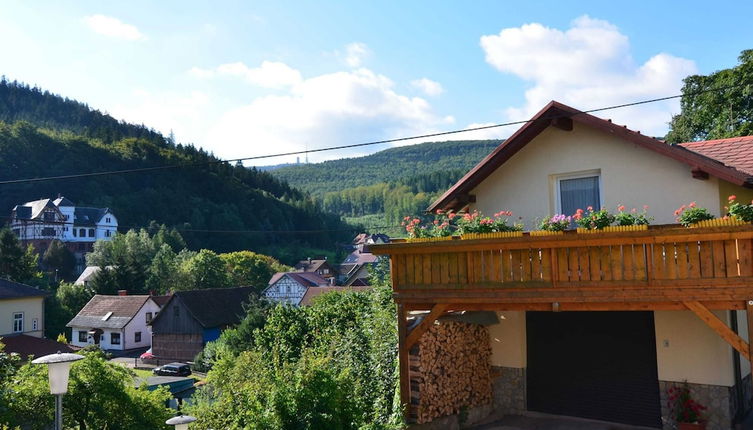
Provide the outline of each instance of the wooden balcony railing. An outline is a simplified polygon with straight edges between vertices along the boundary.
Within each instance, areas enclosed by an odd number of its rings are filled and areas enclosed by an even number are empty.
[[[395,298],[398,302],[433,303],[482,303],[490,301],[512,303],[686,301],[690,300],[717,301],[747,300],[753,296],[753,226],[736,226],[690,229],[663,226],[637,232],[583,234],[567,233],[561,236],[534,237],[526,235],[520,238],[442,241],[414,243],[408,242],[372,246],[372,253],[390,255]]]

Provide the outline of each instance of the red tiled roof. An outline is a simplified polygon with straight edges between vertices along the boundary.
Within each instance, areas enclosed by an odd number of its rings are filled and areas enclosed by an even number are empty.
[[[299,306],[307,306],[312,304],[314,299],[322,294],[330,292],[339,291],[365,291],[373,287],[352,287],[330,286],[323,286],[319,287],[311,287],[307,288],[306,292],[300,301]]]
[[[76,351],[68,345],[44,338],[38,338],[26,335],[15,335],[2,338],[1,342],[5,345],[4,352],[9,353],[18,353],[24,360],[30,355],[38,357],[59,352],[68,353]]]
[[[753,176],[753,136],[745,136],[722,139],[705,141],[680,143],[679,145],[692,151],[718,161],[737,170]]]

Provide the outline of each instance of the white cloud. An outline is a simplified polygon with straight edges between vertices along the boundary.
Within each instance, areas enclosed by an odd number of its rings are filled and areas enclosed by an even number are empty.
[[[418,97],[410,97],[399,94],[394,90],[394,83],[385,76],[363,68],[355,70],[326,74],[302,80],[299,84],[292,86],[286,94],[258,97],[248,104],[225,112],[208,133],[206,140],[214,151],[224,157],[234,157],[296,151],[420,134],[443,128],[454,121],[451,117],[441,117],[435,114],[427,101]],[[358,147],[352,151],[315,154],[308,156],[311,161],[355,155],[364,149]],[[253,164],[270,164],[283,161],[279,159],[260,160]],[[291,156],[288,161],[296,159]]]
[[[201,78],[207,78],[219,75],[226,76],[239,77],[254,85],[266,88],[284,88],[298,84],[303,81],[300,72],[281,62],[264,61],[259,67],[254,68],[250,68],[241,62],[223,64],[213,69],[203,69],[195,67],[189,70],[189,74]]]
[[[422,79],[412,80],[411,85],[425,93],[428,96],[437,96],[443,93],[444,89],[440,83],[427,78],[420,78]]]
[[[147,37],[139,31],[137,27],[123,22],[116,18],[99,14],[88,16],[83,18],[84,22],[93,32],[106,36],[123,40],[134,41],[142,41],[147,40]]]
[[[153,128],[167,136],[170,131],[174,130],[178,141],[182,143],[195,142],[196,137],[204,133],[203,124],[207,119],[207,112],[210,107],[210,97],[205,93],[198,91],[193,91],[186,94],[182,93],[155,93],[141,89],[133,90],[133,102],[128,104],[118,104],[111,109],[110,114],[119,119],[138,124],[144,124],[148,127]],[[208,146],[206,149],[211,150]]]
[[[360,67],[365,59],[367,57],[371,54],[366,44],[358,42],[354,42],[347,45],[346,46],[345,62],[351,67]]]
[[[533,84],[525,93],[526,103],[522,106],[507,108],[506,113],[510,120],[527,119],[551,100],[554,99],[584,110],[680,93],[683,78],[698,71],[694,62],[665,53],[658,53],[639,66],[631,57],[629,40],[617,27],[605,21],[583,16],[573,20],[570,28],[564,31],[535,23],[527,24],[520,27],[503,29],[499,34],[482,36],[480,41],[488,63],[500,71],[513,74]],[[614,118],[616,122],[652,135],[663,135],[667,130],[667,123],[671,118],[671,114],[679,111],[679,100],[671,100],[642,106],[603,112],[596,115]]]

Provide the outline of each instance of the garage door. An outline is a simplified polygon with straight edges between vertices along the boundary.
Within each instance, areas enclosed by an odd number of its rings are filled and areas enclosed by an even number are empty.
[[[527,312],[527,347],[528,351],[527,382],[528,409],[532,411],[588,418],[651,427],[661,427],[653,312]]]

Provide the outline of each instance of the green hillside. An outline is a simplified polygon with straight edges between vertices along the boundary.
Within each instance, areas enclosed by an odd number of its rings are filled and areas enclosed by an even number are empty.
[[[17,184],[0,185],[0,214],[6,217],[17,203],[63,194],[77,204],[112,208],[123,228],[147,226],[152,220],[179,228],[192,249],[207,248],[222,252],[244,249],[259,251],[288,260],[292,250],[302,247],[332,249],[336,243],[352,236],[353,230],[337,216],[324,213],[303,193],[268,173],[233,165],[220,164],[156,171]],[[134,169],[155,166],[198,163],[217,160],[213,155],[190,145],[180,145],[147,128],[123,123],[74,101],[3,79],[0,83],[0,168],[0,181],[111,170]],[[266,231],[269,233],[241,233],[245,230]]]
[[[388,149],[363,157],[336,160],[319,163],[288,166],[270,170],[272,174],[296,187],[311,193],[320,209],[343,216],[349,223],[361,225],[368,231],[386,233],[392,236],[403,236],[404,232],[399,224],[404,215],[421,215],[426,207],[484,157],[501,143],[497,140],[455,141],[427,143]]]
[[[467,171],[499,145],[500,140],[480,140],[478,141],[453,141],[425,143],[388,149],[363,157],[339,159],[313,164],[303,164],[284,167],[270,171],[275,176],[302,190],[310,193],[314,196],[323,196],[326,192],[340,191],[345,189],[382,183],[387,183],[414,176],[450,171]]]

